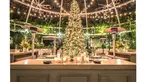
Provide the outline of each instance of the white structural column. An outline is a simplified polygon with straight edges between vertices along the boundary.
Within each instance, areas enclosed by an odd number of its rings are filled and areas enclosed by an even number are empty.
[[[84,0],[85,11],[86,15],[86,28],[88,34],[88,22],[87,15],[87,11],[86,0]]]
[[[27,23],[31,10],[32,6],[34,2],[34,0],[32,0],[31,3],[30,7],[29,8],[29,9],[26,20],[25,22]]]
[[[106,0],[107,8],[109,7],[108,2],[108,0]]]
[[[119,27],[121,27],[120,22],[120,21],[117,9],[116,10],[115,2],[114,1],[116,0],[112,0],[112,4],[113,4],[116,15],[118,21]]]
[[[32,57],[35,58],[34,51],[35,45],[34,47],[35,36],[35,32],[32,32]]]
[[[61,21],[62,13],[61,15],[62,12],[63,0],[61,0],[61,3],[60,12],[59,25],[59,33],[60,33]]]
[[[56,55],[56,38],[54,38],[54,55]]]
[[[113,58],[115,58],[115,45],[116,33],[112,33],[113,45]]]

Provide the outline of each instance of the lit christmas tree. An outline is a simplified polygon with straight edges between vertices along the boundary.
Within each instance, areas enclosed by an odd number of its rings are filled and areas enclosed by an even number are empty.
[[[67,55],[71,56],[69,57],[79,56],[83,54],[83,53],[86,54],[87,54],[85,41],[84,37],[84,33],[83,32],[81,19],[80,15],[80,11],[79,6],[76,0],[73,0],[72,4],[71,5],[69,19],[68,25],[66,29],[65,30],[66,33],[65,34],[63,49],[66,51],[67,51]]]

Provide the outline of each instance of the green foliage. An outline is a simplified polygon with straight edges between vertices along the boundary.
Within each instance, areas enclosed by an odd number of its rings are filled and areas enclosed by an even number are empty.
[[[10,41],[14,43],[10,44],[11,45],[10,48],[15,48],[15,46],[18,46],[19,47],[22,40],[24,40],[24,35],[22,33],[18,32],[14,32],[10,31],[10,38],[11,36]]]
[[[49,34],[50,32],[50,27],[49,29],[50,26],[49,25],[46,25],[41,27],[44,31],[43,33],[45,34]]]
[[[104,33],[104,29],[108,27],[108,25],[103,23],[103,24],[96,25],[96,34],[99,34],[97,33],[102,34]]]
[[[29,42],[28,42],[24,40],[22,40],[21,44],[20,44],[22,48],[29,48],[30,46]]]
[[[121,38],[123,41],[128,40],[129,41],[129,45],[126,46],[129,46],[130,49],[136,49],[136,25],[135,24],[131,24],[131,25],[128,26],[128,25],[123,26],[125,25],[122,26],[126,28],[126,31],[122,33],[120,33]]]
[[[44,44],[39,42],[36,42],[35,44],[35,48],[44,48]]]
[[[97,40],[97,48],[101,48],[102,46],[102,44],[100,40]]]

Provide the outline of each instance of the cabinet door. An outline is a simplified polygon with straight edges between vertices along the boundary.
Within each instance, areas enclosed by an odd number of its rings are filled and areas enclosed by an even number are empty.
[[[58,81],[56,82],[90,82],[90,76],[85,74],[68,74],[62,75],[62,74],[58,77]]]
[[[49,82],[48,77],[47,76],[43,76],[42,74],[42,76],[38,75],[39,76],[35,75],[31,75],[25,76],[27,75],[23,76],[18,76],[17,78],[17,82]]]
[[[13,73],[11,76],[11,82],[49,82],[49,75],[47,74],[38,74],[40,73],[36,74],[22,74],[24,73],[20,74],[21,73],[17,74],[14,75]]]
[[[100,74],[99,77],[98,82],[136,82],[136,79],[130,75],[126,74]]]

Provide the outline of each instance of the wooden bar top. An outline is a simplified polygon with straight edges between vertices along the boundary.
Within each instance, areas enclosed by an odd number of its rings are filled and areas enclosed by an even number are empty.
[[[11,63],[11,69],[136,69],[136,64],[134,63],[119,59],[100,59],[101,63],[102,64],[88,63],[73,63],[69,62],[65,63],[57,63],[53,61],[52,60],[52,64],[43,64],[43,61],[47,61],[43,59],[28,59],[26,60],[19,61],[17,62]]]

